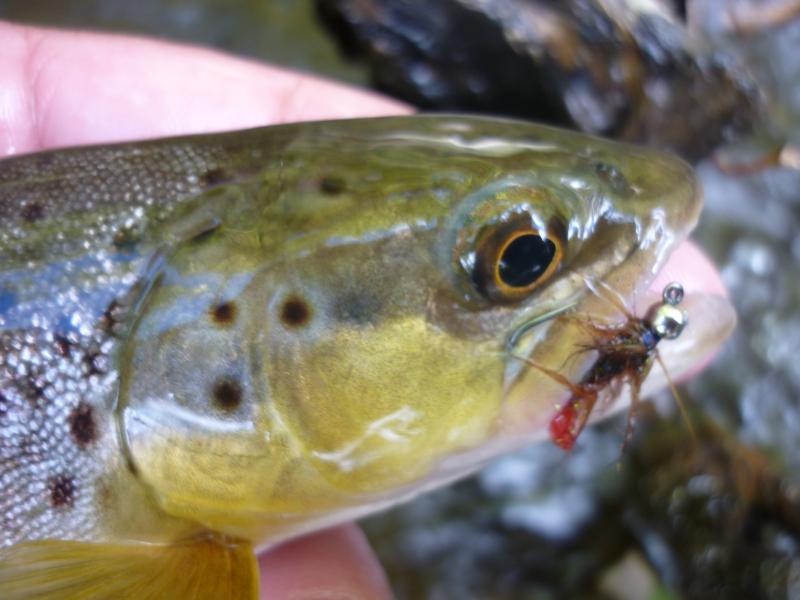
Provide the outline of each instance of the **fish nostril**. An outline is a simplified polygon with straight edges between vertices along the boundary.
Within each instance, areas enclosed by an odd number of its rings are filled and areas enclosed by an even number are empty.
[[[601,180],[611,187],[614,192],[619,194],[626,195],[631,193],[633,189],[624,174],[614,165],[600,161],[595,164],[595,172]]]

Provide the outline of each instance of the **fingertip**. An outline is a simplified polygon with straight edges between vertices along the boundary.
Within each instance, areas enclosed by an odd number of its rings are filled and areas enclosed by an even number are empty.
[[[728,292],[719,271],[704,251],[692,240],[687,240],[678,246],[673,252],[651,285],[649,290],[657,295],[661,295],[661,290],[670,282],[675,281],[680,282],[687,294],[698,293],[728,297]]]
[[[390,599],[392,595],[384,573],[366,538],[359,528],[354,525],[344,525],[287,542],[259,556],[261,575],[261,599],[266,600],[315,600],[319,599],[376,600]]]

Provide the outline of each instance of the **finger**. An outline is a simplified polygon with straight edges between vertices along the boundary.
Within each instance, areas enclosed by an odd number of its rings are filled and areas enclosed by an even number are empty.
[[[689,240],[678,246],[672,254],[651,285],[649,290],[660,296],[663,288],[672,281],[676,281],[682,284],[687,293],[701,292],[707,294],[714,294],[727,297],[728,293],[719,272],[710,259],[693,241]]]
[[[376,116],[409,112],[404,105],[380,96],[307,75],[261,64],[200,48],[126,36],[39,29],[0,23],[0,156],[53,147],[242,128],[299,120]]]
[[[363,533],[354,525],[345,525],[288,542],[260,556],[259,561],[261,572],[261,598],[272,600],[316,600],[322,598],[346,598],[350,600],[379,600],[392,598],[386,578]]]

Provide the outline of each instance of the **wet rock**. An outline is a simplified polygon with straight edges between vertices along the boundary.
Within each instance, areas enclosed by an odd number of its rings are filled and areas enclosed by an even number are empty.
[[[349,55],[363,58],[369,65],[374,86],[426,109],[472,111],[519,116],[577,127],[588,132],[671,148],[692,159],[703,156],[734,129],[746,127],[757,109],[750,81],[725,54],[697,50],[676,10],[669,3],[611,3],[588,0],[571,0],[555,3],[544,0],[430,0],[421,11],[418,4],[401,0],[317,0],[318,9]]]
[[[701,422],[696,439],[692,439],[682,430],[667,422],[659,422],[648,433],[631,459],[625,521],[633,537],[637,539],[664,581],[686,598],[785,598],[800,546],[800,507],[798,489],[786,485],[779,470],[757,449],[743,445],[734,437],[709,422]]]

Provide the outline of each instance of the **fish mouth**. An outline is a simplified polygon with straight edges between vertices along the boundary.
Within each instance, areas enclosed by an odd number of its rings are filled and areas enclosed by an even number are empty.
[[[585,288],[569,305],[534,316],[515,328],[507,339],[506,395],[501,422],[502,435],[526,438],[528,443],[546,438],[549,422],[572,392],[545,374],[530,366],[529,361],[533,361],[559,373],[573,383],[577,383],[596,358],[597,353],[585,349],[596,343],[586,325],[586,318],[595,323],[593,314],[584,307],[599,303],[612,304]],[[688,324],[678,338],[662,340],[657,349],[664,367],[656,363],[642,382],[640,397],[645,398],[665,389],[671,381],[680,382],[695,374],[711,361],[735,327],[737,317],[717,273],[710,266],[703,272],[686,266],[708,260],[694,247],[686,254],[681,244],[670,260],[649,283],[647,290],[638,294],[634,291],[624,297],[630,313],[643,316],[649,307],[661,302],[662,289],[672,279],[679,281],[687,291],[679,307],[687,313]],[[600,420],[626,408],[630,403],[630,391],[628,385],[618,386],[618,393],[601,402],[591,416],[589,422]],[[613,307],[596,325],[621,326],[629,317]]]

